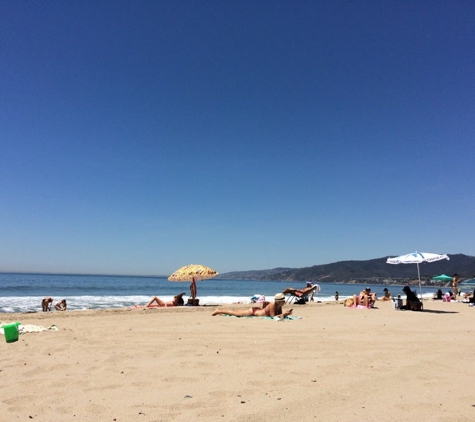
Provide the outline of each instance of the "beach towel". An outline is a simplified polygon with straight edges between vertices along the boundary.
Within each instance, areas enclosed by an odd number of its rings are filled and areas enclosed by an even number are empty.
[[[260,319],[264,319],[276,321],[288,321],[302,319],[302,317],[298,316],[294,316],[290,315],[285,317],[279,316],[273,316],[275,317],[267,316],[246,316],[240,317],[232,315],[225,315],[226,317],[239,318],[247,318]]]
[[[57,326],[56,325],[52,325],[46,328],[41,326],[35,325],[20,325],[19,328],[19,333],[20,335],[28,333],[36,333],[44,331],[52,330],[53,331],[57,331],[59,330]]]

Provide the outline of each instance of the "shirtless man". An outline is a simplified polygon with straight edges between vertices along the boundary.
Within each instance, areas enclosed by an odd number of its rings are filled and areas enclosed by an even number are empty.
[[[285,317],[291,315],[293,309],[283,312],[283,307],[285,303],[285,295],[282,293],[275,294],[274,303],[264,303],[265,306],[262,308],[256,307],[240,310],[223,310],[217,309],[213,312],[212,316],[219,315],[227,315],[239,317],[250,316],[271,316],[269,317],[280,316]]]

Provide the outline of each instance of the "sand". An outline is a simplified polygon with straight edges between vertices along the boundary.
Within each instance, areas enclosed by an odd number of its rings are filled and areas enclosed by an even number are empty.
[[[0,319],[7,323],[17,321],[46,327],[55,324],[60,330],[23,334],[17,342],[8,344],[3,340],[0,346],[0,421],[195,421],[255,421],[262,418],[275,421],[475,421],[475,367],[473,360],[475,342],[474,309],[463,303],[425,302],[425,312],[395,311],[390,303],[377,303],[378,310],[348,309],[334,303],[294,305],[294,314],[304,317],[300,320],[278,322],[264,319],[211,316],[213,309],[208,307],[130,310],[75,311],[26,314],[0,314]]]

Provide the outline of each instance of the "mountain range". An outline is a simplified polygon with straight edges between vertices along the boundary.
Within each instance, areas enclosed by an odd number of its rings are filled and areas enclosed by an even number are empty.
[[[300,268],[278,268],[263,270],[257,270],[230,272],[218,275],[222,279],[260,280],[279,281],[303,281],[341,283],[371,283],[376,284],[380,283],[397,282],[404,283],[417,278],[417,264],[407,264],[391,265],[386,263],[387,257],[367,260],[353,261],[343,261],[322,265]],[[461,280],[475,277],[475,257],[462,254],[448,254],[450,260],[443,260],[430,263],[423,263],[419,264],[421,280],[428,281],[434,276],[444,274],[451,276],[457,272]]]

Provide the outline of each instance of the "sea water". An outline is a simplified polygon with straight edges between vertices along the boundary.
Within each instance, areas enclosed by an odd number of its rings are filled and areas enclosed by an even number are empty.
[[[53,297],[54,303],[66,298],[68,310],[78,310],[108,308],[123,308],[147,304],[152,297],[157,296],[166,301],[172,300],[174,295],[185,292],[185,303],[189,293],[189,282],[171,282],[164,277],[113,276],[38,274],[22,274],[0,273],[0,312],[30,312],[41,311],[41,302],[44,297]],[[242,280],[215,279],[197,281],[199,305],[213,305],[239,303],[249,303],[255,294],[264,295],[271,301],[276,293],[281,292],[287,287],[305,288],[306,282]],[[340,299],[344,299],[364,289],[367,285],[320,283],[321,290],[315,297],[314,301],[334,301],[334,293],[338,290]],[[431,297],[438,288],[423,287],[423,297]],[[393,295],[402,294],[402,286],[387,286]],[[383,285],[369,285],[379,296],[383,295]],[[413,287],[418,294],[420,289]]]

